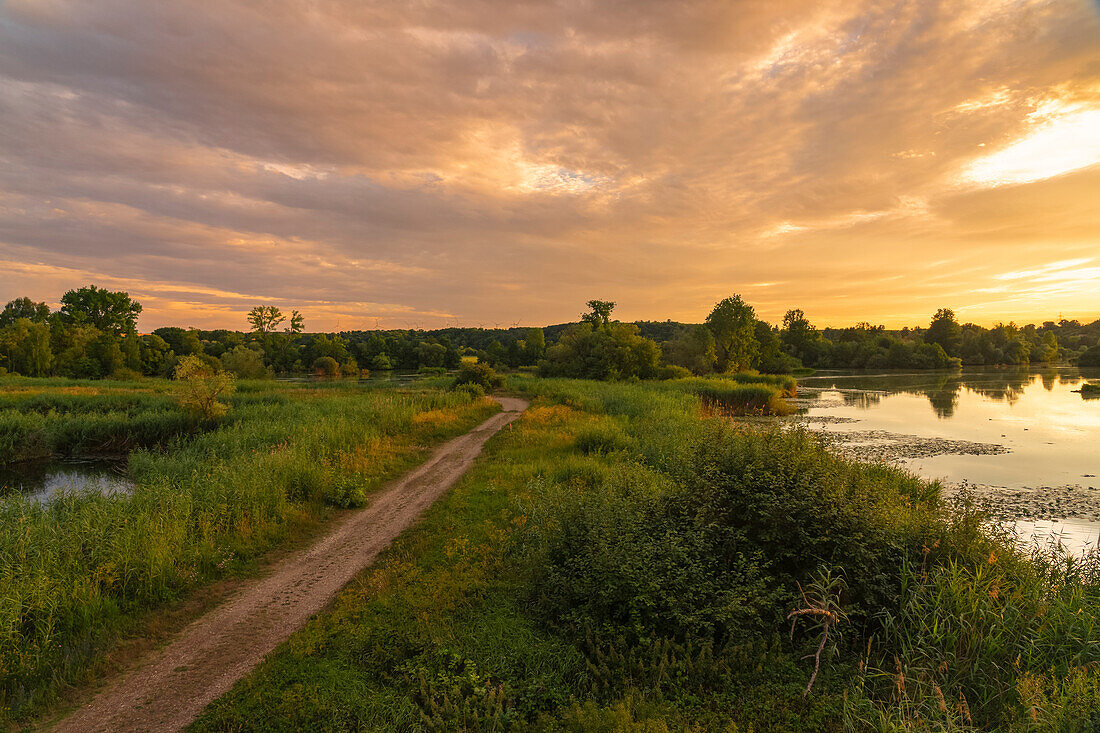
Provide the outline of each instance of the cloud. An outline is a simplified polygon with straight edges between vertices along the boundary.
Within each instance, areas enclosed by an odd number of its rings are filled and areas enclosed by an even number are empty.
[[[239,327],[249,306],[263,299],[306,311],[314,326],[551,323],[573,318],[591,296],[617,300],[622,317],[700,320],[715,300],[739,290],[773,321],[795,306],[819,321],[909,323],[946,304],[978,320],[1042,318],[1056,312],[1092,317],[1100,310],[1096,290],[1069,279],[1042,301],[978,292],[1006,270],[1028,271],[1097,251],[1095,117],[1100,114],[1100,19],[1086,0],[939,3],[910,0],[803,3],[656,2],[540,3],[481,0],[398,4],[344,0],[271,6],[246,0],[138,4],[130,0],[7,0],[0,12],[0,259],[9,263],[0,280],[0,299],[26,294],[49,301],[91,277],[124,284],[146,304],[143,329],[174,322]]]

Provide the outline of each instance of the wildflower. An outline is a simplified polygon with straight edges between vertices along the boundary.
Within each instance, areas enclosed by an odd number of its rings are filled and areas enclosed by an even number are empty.
[[[991,551],[990,555],[988,559],[988,564],[991,565],[995,564],[997,561],[997,557],[995,551]]]

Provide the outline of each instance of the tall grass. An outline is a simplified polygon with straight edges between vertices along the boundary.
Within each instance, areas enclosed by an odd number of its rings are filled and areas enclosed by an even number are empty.
[[[83,679],[100,653],[143,612],[208,581],[246,570],[259,554],[284,539],[293,528],[324,515],[326,506],[361,506],[379,483],[413,463],[425,444],[467,429],[496,409],[492,402],[436,391],[406,391],[353,388],[299,388],[268,385],[251,385],[235,398],[233,410],[217,428],[199,434],[181,429],[187,419],[150,401],[146,412],[99,411],[90,405],[64,413],[36,409],[50,399],[38,395],[0,413],[0,426],[12,426],[0,436],[45,436],[49,450],[128,449],[143,442],[157,447],[132,452],[128,470],[136,485],[132,495],[101,495],[92,491],[63,494],[42,505],[16,495],[0,498],[0,710],[17,720],[50,700],[65,685]]]
[[[343,727],[388,730],[1092,730],[1099,699],[1097,559],[1070,560],[1052,553],[1032,555],[989,527],[972,509],[944,504],[938,486],[889,467],[856,463],[832,454],[810,434],[797,430],[753,431],[700,411],[701,396],[683,386],[510,378],[509,386],[534,398],[532,406],[514,428],[487,445],[487,459],[337,600],[333,613],[322,615],[209,713],[198,729]],[[789,626],[787,615],[807,602],[801,591],[823,572],[846,582],[835,602],[847,620],[828,634]],[[803,697],[822,640],[821,670],[809,695]]]

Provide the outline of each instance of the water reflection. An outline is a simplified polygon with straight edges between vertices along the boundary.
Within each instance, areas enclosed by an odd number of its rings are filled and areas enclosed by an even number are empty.
[[[37,501],[44,501],[59,493],[88,490],[109,494],[130,492],[134,486],[125,473],[126,463],[124,458],[100,458],[96,459],[55,459],[27,462],[0,467],[0,497],[17,493]]]
[[[1100,378],[1100,368],[1081,369],[1074,367],[1046,367],[1038,369],[1024,366],[1001,368],[969,368],[951,371],[907,372],[887,373],[824,372],[798,380],[801,386],[810,388],[802,393],[810,403],[820,394],[817,390],[830,388],[839,392],[844,404],[867,409],[879,404],[885,395],[910,394],[925,397],[938,417],[953,418],[958,407],[960,395],[967,392],[1012,405],[1019,401],[1030,385],[1037,385],[1049,393],[1062,386],[1079,387],[1083,381]]]

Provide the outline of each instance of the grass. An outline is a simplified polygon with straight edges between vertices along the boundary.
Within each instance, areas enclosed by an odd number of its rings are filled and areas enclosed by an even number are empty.
[[[1100,705],[1100,574],[1096,560],[1022,551],[966,506],[950,507],[939,498],[939,487],[894,469],[840,459],[801,430],[755,432],[700,413],[697,394],[660,383],[615,384],[513,377],[509,387],[534,399],[523,418],[490,442],[472,472],[340,595],[330,611],[315,618],[195,723],[194,731],[318,729],[524,731],[807,730],[1092,730]],[[801,593],[820,577],[836,578],[837,625],[829,631],[813,691],[803,698],[823,636],[809,623],[791,632],[787,615],[807,603]]]
[[[107,650],[141,622],[150,609],[160,608],[213,581],[252,572],[265,552],[282,544],[301,527],[314,525],[336,509],[363,505],[379,484],[417,463],[427,445],[468,430],[498,408],[491,402],[435,390],[373,389],[345,383],[282,385],[271,382],[241,383],[228,416],[215,427],[200,430],[173,406],[170,383],[155,380],[111,385],[54,380],[4,379],[0,423],[5,457],[129,449],[129,474],[137,486],[131,495],[65,494],[42,505],[11,494],[0,500],[0,721],[24,720],[50,704],[68,687],[88,681]],[[22,454],[9,450],[13,443],[23,447]]]

